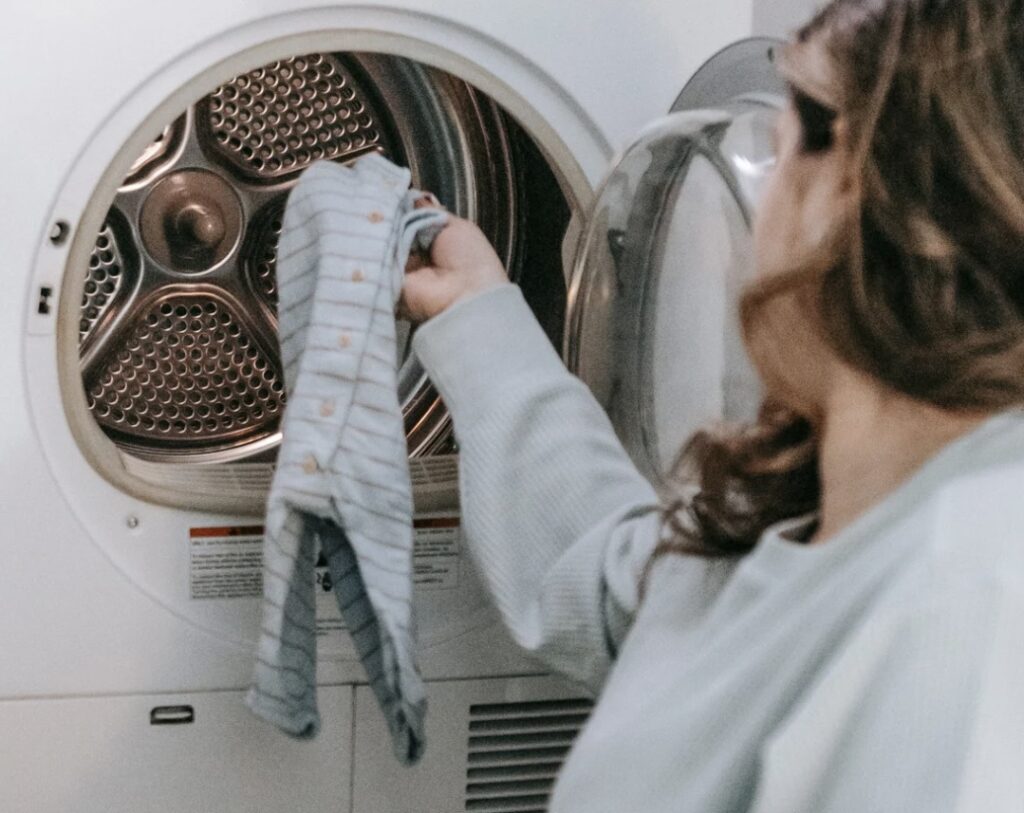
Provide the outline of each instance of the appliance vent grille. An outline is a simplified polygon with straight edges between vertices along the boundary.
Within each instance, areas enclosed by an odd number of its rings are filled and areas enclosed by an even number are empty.
[[[278,298],[276,272],[277,246],[283,226],[284,202],[278,201],[269,205],[264,212],[250,225],[252,245],[247,252],[246,267],[250,283],[258,296],[276,314]]]
[[[465,810],[474,813],[544,813],[556,776],[571,745],[590,713],[592,701],[579,698],[575,699],[471,705],[468,729],[468,757],[466,780]]]
[[[283,383],[274,358],[252,339],[230,306],[210,296],[184,294],[155,301],[108,352],[108,359],[89,376],[87,394],[90,408],[101,425],[132,438],[185,438],[192,444],[210,437],[228,439],[257,427],[272,433],[283,407]]]
[[[213,136],[215,149],[238,170],[262,180],[271,180],[297,172],[318,159],[349,159],[362,152],[384,146],[375,111],[366,108],[370,101],[349,70],[337,56],[317,53],[278,61],[234,78],[207,97],[200,104],[203,125]]]
[[[126,272],[131,273],[134,269],[128,267],[121,244],[109,220],[104,224],[97,237],[95,245],[90,255],[89,266],[83,293],[80,321],[80,342],[85,340],[95,326],[103,317],[124,286]]]

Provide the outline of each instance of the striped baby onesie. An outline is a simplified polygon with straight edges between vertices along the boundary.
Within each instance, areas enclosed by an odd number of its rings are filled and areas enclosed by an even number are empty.
[[[290,194],[278,249],[279,332],[288,403],[283,419],[281,448],[267,506],[264,558],[263,618],[252,687],[246,701],[253,711],[295,737],[315,737],[320,725],[316,696],[316,658],[314,570],[318,544],[326,560],[342,615],[390,729],[396,756],[404,765],[414,763],[422,753],[425,692],[414,658],[415,636],[411,602],[412,502],[404,428],[397,396],[395,304],[400,293],[406,260],[414,243],[425,249],[443,226],[447,215],[438,209],[412,209],[420,194],[409,190],[410,173],[374,153],[348,166],[323,161],[310,167]]]

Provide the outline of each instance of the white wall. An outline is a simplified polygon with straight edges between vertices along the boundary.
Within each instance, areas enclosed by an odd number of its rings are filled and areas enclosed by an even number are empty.
[[[815,10],[824,4],[825,0],[752,0],[753,12],[753,34],[759,36],[769,36],[788,38],[794,30],[808,20]]]

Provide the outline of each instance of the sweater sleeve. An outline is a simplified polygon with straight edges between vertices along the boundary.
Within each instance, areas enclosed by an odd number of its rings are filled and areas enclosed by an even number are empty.
[[[460,451],[460,492],[464,532],[475,562],[514,640],[550,667],[596,690],[602,683],[637,608],[639,576],[660,534],[658,500],[652,486],[640,475],[621,446],[606,415],[584,384],[567,371],[516,287],[510,283],[458,303],[419,328],[413,347],[451,412]]]
[[[756,813],[860,813],[896,811],[928,811],[932,813],[1000,813],[1020,810],[1024,796],[1024,775],[1020,761],[1024,751],[1024,663],[1019,634],[1024,608],[1020,588],[997,582],[957,586],[918,606],[905,607],[869,622],[824,674],[823,679],[764,747]]]

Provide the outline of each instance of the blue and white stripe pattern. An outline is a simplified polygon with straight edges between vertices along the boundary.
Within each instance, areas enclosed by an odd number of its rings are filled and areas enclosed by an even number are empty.
[[[412,208],[420,193],[409,190],[410,173],[374,153],[349,166],[320,161],[309,168],[289,196],[278,251],[279,331],[288,399],[278,464],[268,500],[265,535],[263,618],[253,685],[246,700],[252,711],[297,737],[315,737],[321,723],[317,709],[314,568],[318,542],[327,562],[340,610],[388,723],[398,760],[409,765],[422,754],[425,693],[414,657],[415,635],[412,608],[412,496],[403,423],[397,396],[395,304],[400,293],[406,260],[414,243],[424,250],[443,227],[447,216],[442,210]]]

